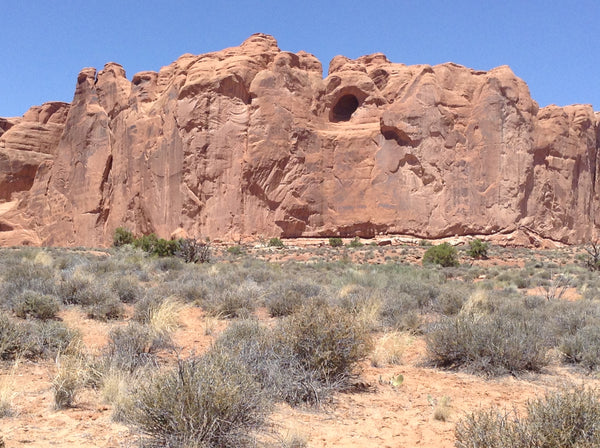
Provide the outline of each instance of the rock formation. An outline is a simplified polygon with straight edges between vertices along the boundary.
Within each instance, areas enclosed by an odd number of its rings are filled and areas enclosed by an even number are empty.
[[[72,104],[49,103],[29,111],[22,119],[0,119],[0,244],[108,245],[117,226],[124,226],[139,234],[153,232],[168,238],[175,230],[189,235],[234,240],[247,236],[372,236],[383,233],[432,238],[451,236],[504,234],[517,231],[571,244],[594,238],[598,225],[597,151],[600,146],[600,115],[587,105],[538,108],[525,83],[504,66],[483,73],[454,64],[408,66],[388,61],[382,53],[351,60],[340,55],[331,61],[328,76],[323,80],[321,63],[311,54],[280,51],[274,38],[257,33],[237,47],[198,56],[187,54],[157,72],[139,72],[129,82],[121,65],[109,63],[98,73],[92,68],[81,70]]]

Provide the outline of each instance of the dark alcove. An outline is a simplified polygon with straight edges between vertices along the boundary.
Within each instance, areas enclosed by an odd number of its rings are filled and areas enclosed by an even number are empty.
[[[359,102],[356,96],[350,94],[346,94],[341,97],[334,106],[332,110],[331,117],[331,121],[335,122],[344,121],[348,121],[359,106]]]

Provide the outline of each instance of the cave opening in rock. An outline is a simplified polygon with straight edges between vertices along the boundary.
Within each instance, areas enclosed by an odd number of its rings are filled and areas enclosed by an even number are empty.
[[[341,97],[337,102],[333,108],[331,116],[331,121],[337,122],[342,121],[348,121],[359,106],[359,102],[356,96],[350,94],[346,94]]]

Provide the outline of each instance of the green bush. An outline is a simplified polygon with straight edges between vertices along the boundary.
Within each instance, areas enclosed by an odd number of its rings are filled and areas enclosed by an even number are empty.
[[[280,238],[276,237],[269,239],[268,246],[270,247],[284,248],[284,244],[283,242]]]
[[[329,245],[332,247],[341,247],[343,246],[343,242],[341,238],[337,237],[331,237],[333,238],[329,238]]]
[[[140,384],[134,395],[135,405],[128,412],[127,420],[132,422],[141,432],[149,437],[152,446],[177,447],[215,447],[252,446],[253,442],[251,432],[262,425],[268,410],[268,404],[263,391],[242,363],[226,351],[214,349],[201,358],[179,361],[176,369],[156,374]]]
[[[596,390],[580,387],[570,390],[560,390],[549,394],[545,397],[528,402],[525,417],[515,413],[500,412],[494,409],[472,413],[458,423],[455,431],[457,448],[529,448],[533,447],[548,448],[590,448],[600,446],[600,395]]]
[[[459,266],[457,251],[454,247],[447,243],[442,243],[442,244],[435,246],[430,247],[425,253],[422,260],[424,264],[436,264],[440,265],[444,267],[454,267]]]
[[[134,241],[134,235],[127,229],[123,227],[116,227],[113,238],[113,246],[118,247],[128,244],[132,244]]]
[[[234,245],[227,248],[227,252],[232,255],[239,256],[237,255],[242,255],[244,252],[242,247],[238,245]]]
[[[488,249],[489,247],[488,243],[484,242],[481,239],[477,238],[469,242],[469,247],[467,251],[468,255],[473,258],[482,259],[487,258]]]
[[[359,248],[364,246],[364,244],[363,244],[358,236],[356,236],[349,244],[350,247],[353,248]]]

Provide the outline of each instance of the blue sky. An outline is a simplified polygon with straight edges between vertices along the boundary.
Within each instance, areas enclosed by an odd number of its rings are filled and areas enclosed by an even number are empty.
[[[279,1],[107,0],[98,1],[52,0],[6,0],[0,10],[0,116],[20,116],[31,106],[54,100],[71,101],[77,75],[81,68],[90,66],[101,69],[106,62],[113,61],[123,65],[130,79],[138,71],[159,69],[184,53],[198,54],[238,45],[254,32],[261,32],[274,35],[281,49],[295,52],[301,50],[315,54],[323,63],[325,75],[330,59],[339,53],[353,58],[369,53],[384,52],[392,62],[436,64],[450,61],[484,71],[506,63],[529,85],[533,98],[542,105],[588,103],[600,111],[600,2],[596,0],[569,1],[565,0],[447,1],[422,0],[408,1],[305,0],[298,2]]]

